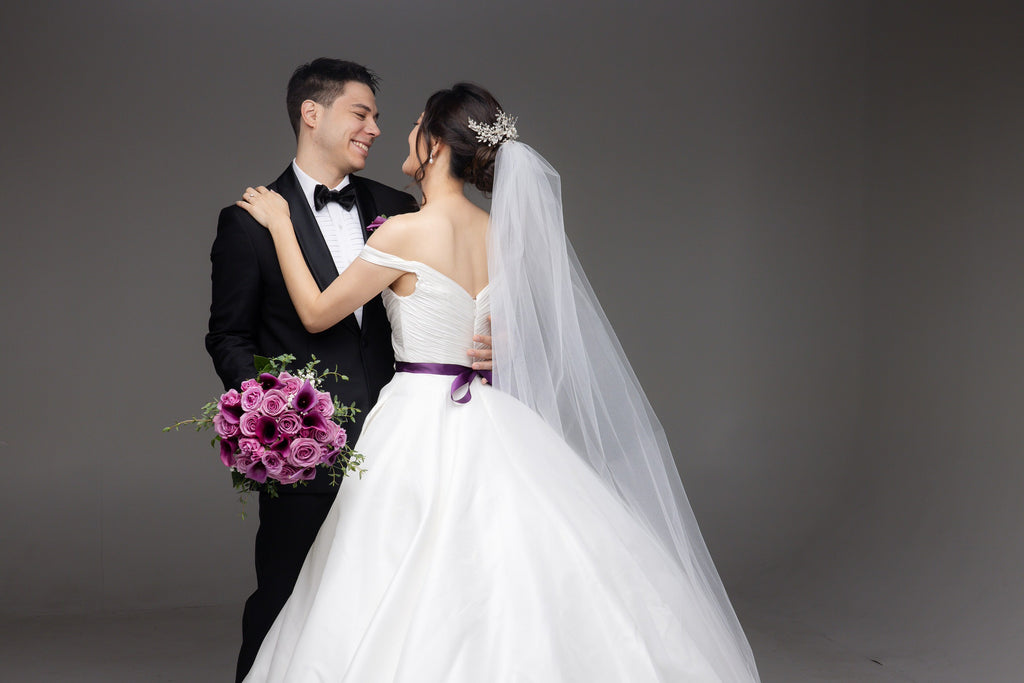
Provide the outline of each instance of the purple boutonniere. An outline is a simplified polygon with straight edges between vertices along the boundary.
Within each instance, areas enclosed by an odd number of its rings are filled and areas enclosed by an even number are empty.
[[[375,230],[386,221],[388,217],[385,215],[378,215],[366,228],[367,233],[371,233]]]

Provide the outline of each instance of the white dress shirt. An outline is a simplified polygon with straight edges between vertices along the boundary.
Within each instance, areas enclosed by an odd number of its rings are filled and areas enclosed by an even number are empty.
[[[319,183],[303,171],[293,159],[293,169],[326,242],[339,274],[345,270],[358,256],[364,246],[363,232],[355,205],[349,210],[345,210],[338,202],[329,202],[319,211],[315,210],[314,199],[315,188]],[[350,178],[346,175],[337,186],[329,189],[338,190],[349,184]],[[355,312],[357,322],[361,325],[363,310],[361,306]]]

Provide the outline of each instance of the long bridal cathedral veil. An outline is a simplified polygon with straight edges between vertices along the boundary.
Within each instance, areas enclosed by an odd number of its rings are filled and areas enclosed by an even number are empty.
[[[685,494],[665,434],[589,284],[564,231],[559,175],[540,154],[524,143],[509,141],[501,145],[497,154],[488,243],[495,386],[517,398],[541,415],[621,498],[643,525],[660,540],[695,586],[697,602],[679,609],[698,610],[708,629],[708,641],[719,651],[707,654],[724,681],[759,681],[753,656],[706,547]]]

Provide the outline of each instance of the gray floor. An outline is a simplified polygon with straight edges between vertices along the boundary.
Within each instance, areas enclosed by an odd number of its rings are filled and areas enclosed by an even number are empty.
[[[52,616],[0,621],[0,677],[3,681],[118,682],[178,681],[199,683],[229,681],[232,677],[241,609],[239,605],[91,616]],[[897,664],[873,660],[871,655],[848,643],[835,642],[827,633],[793,619],[753,613],[745,608],[743,619],[765,683],[820,681],[854,682],[990,680],[959,676],[953,672],[938,673],[927,661],[908,659]]]

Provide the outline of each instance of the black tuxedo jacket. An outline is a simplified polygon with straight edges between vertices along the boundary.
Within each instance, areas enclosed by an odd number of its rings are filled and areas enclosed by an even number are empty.
[[[289,297],[270,233],[241,208],[232,205],[221,211],[212,252],[212,300],[206,346],[225,388],[238,388],[242,381],[255,376],[253,354],[271,357],[287,353],[296,355],[295,368],[303,366],[313,354],[320,360],[320,368],[338,369],[349,381],[329,382],[323,387],[346,404],[354,402],[359,411],[356,422],[345,425],[351,445],[358,436],[363,419],[394,372],[394,360],[390,337],[391,332],[380,295],[364,305],[362,327],[352,314],[330,329],[314,334],[306,331]],[[307,264],[322,291],[338,276],[334,261],[290,164],[283,174],[269,186],[288,200],[293,227]],[[371,180],[350,175],[357,197],[356,204],[363,229],[378,215],[395,215],[418,210],[414,197]],[[334,492],[323,475],[303,486],[279,488],[283,495]]]

